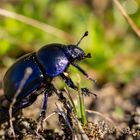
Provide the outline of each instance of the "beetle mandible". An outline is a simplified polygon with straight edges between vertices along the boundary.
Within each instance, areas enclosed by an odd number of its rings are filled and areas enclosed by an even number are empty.
[[[0,122],[4,122],[2,121],[8,118],[8,113],[9,105],[12,101],[17,90],[18,90],[19,86],[24,74],[25,70],[29,67],[32,69],[32,73],[26,81],[24,86],[19,94],[16,98],[16,102],[13,108],[14,113],[21,109],[31,105],[37,98],[38,94],[37,93],[43,86],[44,90],[44,96],[43,111],[46,112],[46,107],[48,96],[51,96],[52,91],[56,92],[56,90],[52,83],[51,83],[54,77],[60,76],[68,86],[75,90],[78,90],[78,88],[73,82],[70,77],[68,77],[65,73],[67,70],[70,64],[74,66],[89,79],[93,81],[94,81],[76,62],[79,61],[86,59],[84,58],[89,58],[91,57],[90,53],[87,54],[80,48],[78,46],[83,38],[88,35],[88,34],[87,30],[82,37],[80,39],[76,45],[72,45],[56,44],[55,43],[46,45],[38,50],[37,52],[33,52],[25,55],[20,58],[9,68],[4,77],[3,82],[4,95],[5,97],[2,103],[1,102],[0,113]],[[90,92],[87,88],[81,88],[82,93],[87,94],[91,93]]]

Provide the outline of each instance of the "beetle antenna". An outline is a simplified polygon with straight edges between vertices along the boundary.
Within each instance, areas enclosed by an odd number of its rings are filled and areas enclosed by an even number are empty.
[[[84,37],[88,36],[88,31],[86,31],[82,37],[80,39],[76,45],[77,47],[79,45]]]

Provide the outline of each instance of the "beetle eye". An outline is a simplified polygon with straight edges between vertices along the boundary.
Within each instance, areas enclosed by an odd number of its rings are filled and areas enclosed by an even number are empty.
[[[74,51],[76,54],[80,54],[81,52],[81,50],[80,50],[76,48],[75,47]]]

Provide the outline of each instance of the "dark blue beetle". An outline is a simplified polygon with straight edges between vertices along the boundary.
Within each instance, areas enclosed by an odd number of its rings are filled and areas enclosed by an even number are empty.
[[[41,48],[38,52],[34,52],[26,55],[20,58],[9,68],[4,77],[3,83],[4,93],[5,98],[4,99],[1,103],[0,112],[0,122],[4,122],[2,121],[8,118],[8,112],[9,106],[13,99],[20,85],[21,81],[22,80],[26,69],[29,67],[32,69],[32,73],[26,81],[21,91],[17,97],[16,102],[13,108],[13,114],[15,114],[19,109],[24,108],[32,104],[36,99],[38,95],[39,95],[37,91],[41,90],[42,88],[46,89],[44,91],[44,99],[43,110],[42,112],[46,110],[47,98],[49,96],[51,96],[51,93],[56,90],[52,84],[51,82],[53,78],[58,77],[56,76],[61,76],[62,78],[68,86],[76,90],[78,90],[77,86],[72,82],[72,81],[65,73],[70,64],[72,65],[82,72],[85,76],[91,80],[92,80],[84,70],[78,66],[75,62],[78,61],[82,60],[88,57],[89,58],[91,57],[89,53],[86,55],[83,50],[78,47],[79,44],[84,37],[88,35],[88,32],[85,32],[85,33],[76,45],[51,44],[49,44]],[[89,90],[85,88],[81,89],[84,94],[88,94]]]

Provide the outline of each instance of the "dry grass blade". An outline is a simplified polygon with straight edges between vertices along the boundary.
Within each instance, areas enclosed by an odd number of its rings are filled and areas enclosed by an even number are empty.
[[[68,91],[67,87],[64,87],[65,92],[67,95],[71,103],[73,108],[74,108],[75,114],[77,111],[77,110],[74,102],[72,98],[72,97]]]
[[[25,70],[25,74],[22,80],[21,81],[21,82],[17,91],[15,94],[13,99],[10,105],[9,110],[9,118],[10,128],[12,132],[14,139],[16,139],[16,136],[14,130],[12,119],[12,113],[13,107],[16,102],[16,99],[19,94],[22,90],[25,84],[25,83],[29,77],[32,73],[32,69],[30,67]]]
[[[55,111],[54,112],[47,116],[46,117],[43,121],[43,122],[47,121],[47,119],[51,117],[56,114],[57,114]],[[37,136],[39,131],[39,130],[41,127],[40,121],[37,126],[37,131],[36,129]]]
[[[86,109],[86,112],[91,114],[95,114],[101,117],[105,120],[109,122],[109,123],[113,125],[114,128],[120,132],[121,132],[121,129],[115,125],[114,121],[110,118],[101,113],[97,111],[89,110]]]
[[[81,123],[77,118],[74,113],[73,115],[72,113],[72,116],[75,122],[76,128],[78,128],[78,131],[75,131],[74,136],[73,134],[74,140],[89,140],[89,139],[83,128]]]
[[[43,31],[44,31],[53,35],[59,38],[65,39],[66,40],[70,42],[74,42],[75,41],[74,37],[67,33],[59,29],[47,24],[31,18],[24,16],[20,14],[18,14],[14,12],[13,12],[0,8],[0,15],[3,16],[4,16],[15,19],[22,22],[35,27],[42,30]]]
[[[57,114],[55,110],[54,112],[47,116],[43,121],[44,122],[49,118],[56,114]]]
[[[140,37],[140,29],[129,16],[126,12],[123,7],[120,3],[119,0],[113,0],[117,7],[120,11],[121,13],[125,18],[129,24],[138,36]]]
[[[36,131],[36,135],[37,135],[39,139],[44,140],[46,139]]]
[[[114,125],[115,127],[115,125],[113,121],[114,120],[112,120],[108,117],[107,117],[103,114],[99,112],[91,110],[87,110],[86,108],[86,112],[90,113],[95,114],[103,118],[107,121]]]
[[[80,133],[81,134],[82,140],[89,140],[89,139],[82,127],[81,123],[78,121],[78,125]]]

